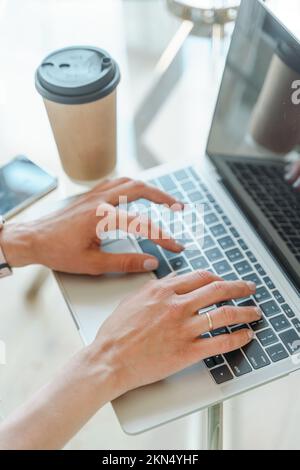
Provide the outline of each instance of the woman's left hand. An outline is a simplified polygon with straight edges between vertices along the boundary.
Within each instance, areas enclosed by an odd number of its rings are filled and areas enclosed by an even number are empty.
[[[182,246],[147,219],[130,214],[118,208],[120,196],[127,199],[128,203],[143,198],[159,204],[165,204],[173,210],[182,210],[183,205],[171,196],[140,181],[135,181],[127,178],[103,182],[92,190],[78,197],[67,207],[39,220],[22,224],[6,224],[0,235],[0,244],[7,260],[11,267],[19,267],[31,264],[40,264],[57,271],[71,273],[95,275],[111,272],[145,272],[155,270],[158,266],[158,260],[154,257],[147,254],[130,253],[126,254],[118,254],[106,253],[101,250],[101,233],[96,233],[99,226],[108,216],[116,222],[116,229],[121,229],[148,238],[165,249],[178,253],[184,250]]]

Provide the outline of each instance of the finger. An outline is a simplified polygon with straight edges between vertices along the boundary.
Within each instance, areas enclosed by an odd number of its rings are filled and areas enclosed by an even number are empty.
[[[130,178],[126,177],[120,177],[122,178],[112,179],[108,179],[96,186],[90,191],[93,193],[97,193],[103,191],[109,190],[110,189],[115,188],[131,181],[132,181]]]
[[[195,312],[203,308],[225,301],[239,298],[248,297],[256,292],[256,286],[253,282],[235,281],[230,282],[224,281],[215,281],[207,285],[190,293],[181,296],[181,299],[191,313]]]
[[[293,185],[293,188],[297,191],[299,191],[300,189],[300,176],[295,182]]]
[[[148,255],[138,254],[114,254],[101,252],[98,250],[93,253],[90,259],[90,268],[91,274],[97,275],[107,273],[136,273],[151,272],[158,268],[159,263],[156,258]]]
[[[239,349],[252,341],[254,337],[254,331],[246,329],[245,330],[241,330],[235,333],[224,335],[208,339],[199,339],[195,340],[194,347],[194,351],[195,359],[200,360],[208,357],[212,357],[221,354],[223,354]]]
[[[141,181],[131,181],[112,189],[108,193],[108,202],[115,206],[119,204],[119,200],[120,196],[127,197],[128,203],[143,198],[158,204],[167,204],[171,209],[173,205],[176,210],[183,210],[184,204],[180,201],[178,201],[173,197],[157,188],[150,186],[145,183]]]
[[[178,244],[178,243],[159,227],[153,223],[149,217],[145,216],[136,216],[123,210],[120,210],[109,204],[101,204],[97,210],[97,215],[102,217],[97,226],[97,235],[101,240],[101,233],[103,238],[103,233],[119,230],[152,240],[155,243],[168,250],[178,253],[183,251],[184,247]]]
[[[213,329],[221,328],[227,326],[229,326],[246,323],[251,323],[258,320],[262,318],[262,314],[261,310],[257,307],[242,307],[224,306],[209,312],[210,317],[213,325]],[[189,324],[190,328],[193,333],[197,337],[201,334],[205,333],[210,331],[210,324],[206,315],[204,314],[197,315],[196,315],[191,318]]]
[[[167,282],[174,288],[175,293],[181,295],[191,292],[208,284],[215,281],[223,281],[220,277],[210,272],[206,271],[195,271],[179,277],[178,277]]]
[[[296,162],[287,166],[285,170],[285,180],[292,184],[293,183],[297,182],[296,181],[300,176],[300,162]]]

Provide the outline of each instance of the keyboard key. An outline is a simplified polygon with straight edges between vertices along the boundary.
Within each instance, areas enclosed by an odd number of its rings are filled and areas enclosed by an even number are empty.
[[[183,169],[183,170],[176,171],[174,174],[174,175],[177,180],[177,181],[181,181],[187,179],[188,177],[188,176],[187,172]]]
[[[257,337],[263,347],[266,347],[278,342],[278,338],[277,337],[271,328],[269,328],[265,330],[257,333]]]
[[[242,276],[252,271],[252,267],[250,265],[247,261],[244,261],[234,264],[234,266],[240,276]]]
[[[252,369],[249,364],[245,357],[241,351],[242,350],[238,350],[225,354],[225,358],[227,361],[229,365],[236,376],[239,377],[249,373],[253,370]]]
[[[247,251],[246,254],[246,255],[248,258],[252,263],[256,263],[257,261],[256,257],[254,255],[251,251]]]
[[[209,267],[209,265],[205,258],[203,256],[192,260],[191,259],[191,264],[194,270],[204,270]]]
[[[233,248],[235,249],[230,250],[225,253],[228,258],[231,262],[234,262],[239,261],[239,260],[244,258],[244,256],[238,248]]]
[[[170,264],[175,271],[178,271],[188,267],[188,264],[184,257],[178,257],[170,260]]]
[[[233,240],[230,236],[226,236],[228,237],[224,237],[218,240],[218,242],[223,250],[225,250],[225,251],[235,246],[235,244]]]
[[[198,191],[188,194],[188,196],[189,200],[193,203],[201,202],[203,199],[203,194]]]
[[[269,365],[270,361],[263,350],[259,344],[257,340],[253,340],[252,342],[244,347],[243,346],[243,350],[247,357],[250,363],[254,369],[260,369]]]
[[[285,346],[290,354],[292,355],[296,354],[300,352],[300,339],[298,335],[294,329],[291,329],[287,331],[280,334],[279,336]]]
[[[164,249],[162,249],[162,251],[164,255],[167,259],[171,259],[178,256],[178,253],[172,252],[168,250]]]
[[[224,366],[221,366],[211,370],[210,372],[212,376],[217,384],[222,384],[227,382],[233,379],[234,377],[230,371],[227,365],[222,365]]]
[[[238,325],[231,328],[231,332],[233,333],[244,329],[250,329],[248,325],[246,324],[240,324],[242,325]]]
[[[270,319],[270,322],[276,332],[280,332],[292,326],[291,325],[284,315],[279,315],[275,317]]]
[[[295,317],[295,314],[291,308],[288,304],[285,304],[281,306],[281,307],[285,313],[288,317],[288,318],[292,318]]]
[[[216,355],[218,356],[214,356],[214,358],[213,358],[216,364],[216,365],[220,365],[224,363],[224,359],[222,355]]]
[[[218,260],[223,258],[223,255],[220,250],[216,247],[215,248],[205,251],[205,254],[209,261],[213,262],[218,261]]]
[[[242,249],[242,250],[246,251],[248,250],[248,246],[247,245],[244,241],[243,239],[239,239],[238,242],[240,246]]]
[[[250,326],[251,327],[253,331],[259,331],[268,327],[270,326],[265,318],[263,318],[259,320],[251,323]]]
[[[204,216],[204,221],[206,225],[210,225],[215,224],[218,222],[218,218],[217,217],[214,213],[211,213]]]
[[[205,250],[214,246],[215,246],[215,243],[211,236],[207,235],[208,236],[205,236],[203,241],[201,243],[200,241],[201,248]]]
[[[177,188],[177,187],[171,176],[167,175],[163,176],[158,178],[159,182],[165,191],[170,192],[168,191],[176,190]]]
[[[259,286],[263,283],[262,282],[259,277],[256,273],[253,273],[242,277],[243,280],[248,282],[249,281],[253,282],[257,285],[255,286]]]
[[[204,361],[207,367],[210,369],[216,366],[215,362],[213,357],[211,357],[204,360]]]
[[[237,230],[233,227],[231,227],[230,230],[232,234],[235,238],[239,238],[240,235],[239,234]]]
[[[220,328],[216,329],[211,332],[212,336],[215,337],[222,335],[229,334],[229,332],[227,328],[225,327]]]
[[[266,272],[265,271],[260,264],[256,264],[255,267],[256,271],[262,276],[266,276]]]
[[[238,276],[234,273],[233,272],[226,275],[223,276],[223,279],[226,281],[234,281],[238,280]]]
[[[139,242],[139,245],[143,252],[151,255],[156,257],[159,261],[159,266],[157,270],[155,272],[156,276],[160,279],[166,276],[171,273],[171,270],[166,261],[163,257],[161,252],[159,249],[152,241],[148,240],[143,240]]]
[[[298,318],[294,318],[292,321],[293,324],[297,332],[300,334],[300,320]]]
[[[204,361],[208,368],[212,368],[218,365],[220,365],[224,363],[224,360],[222,356],[220,355],[212,357],[211,357],[207,359]]]
[[[255,302],[252,299],[248,299],[248,300],[242,302],[237,305],[240,307],[254,307],[256,306]]]
[[[183,194],[179,191],[175,191],[170,193],[174,199],[175,198],[177,201],[184,202],[185,202],[185,198]]]
[[[275,289],[275,286],[272,280],[267,276],[268,277],[264,277],[263,280],[267,287],[271,290]]]
[[[193,191],[197,189],[194,183],[190,180],[181,184],[182,188],[185,192],[189,192]]]
[[[280,308],[278,306],[275,301],[271,300],[260,305],[260,307],[264,313],[267,317],[270,317],[277,314],[281,312]]]
[[[255,295],[255,299],[260,303],[270,299],[271,297],[270,293],[268,291],[265,287],[262,287],[258,288]]]
[[[222,217],[224,223],[226,224],[224,225],[230,226],[231,224],[231,222],[229,218],[225,215]]]
[[[215,238],[218,238],[226,234],[226,230],[223,225],[219,224],[212,227],[210,227],[210,229]]]
[[[266,349],[266,351],[273,363],[274,362],[275,363],[280,361],[288,357],[288,354],[282,344],[278,343]]]
[[[215,210],[219,213],[218,214],[222,215],[223,214],[223,210],[222,209],[218,204],[214,204],[214,206]]]
[[[216,273],[220,275],[222,275],[230,271],[231,271],[232,268],[231,267],[226,260],[224,260],[213,264],[213,268]]]
[[[186,248],[184,252],[185,256],[189,259],[191,259],[201,255],[201,251],[198,249],[197,245],[191,245],[187,247]]]
[[[277,290],[273,292],[273,294],[278,303],[283,304],[281,303],[285,303],[285,300],[281,294],[278,290]]]

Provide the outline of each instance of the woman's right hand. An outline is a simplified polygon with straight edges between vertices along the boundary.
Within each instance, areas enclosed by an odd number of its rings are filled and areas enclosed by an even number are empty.
[[[169,276],[162,280],[152,280],[139,292],[126,298],[106,321],[99,331],[97,337],[91,347],[93,362],[97,363],[104,362],[114,377],[114,398],[132,389],[158,381],[208,357],[235,350],[249,343],[253,338],[253,332],[248,329],[212,338],[198,338],[209,330],[209,322],[206,315],[199,315],[199,310],[228,300],[247,297],[255,293],[256,289],[255,284],[242,281],[226,282],[209,272],[198,271],[182,276]],[[210,312],[214,329],[235,324],[254,322],[261,318],[261,311],[256,307],[239,307],[225,305]]]
[[[286,167],[285,180],[292,185],[295,190],[300,191],[300,161],[298,161],[291,164]]]

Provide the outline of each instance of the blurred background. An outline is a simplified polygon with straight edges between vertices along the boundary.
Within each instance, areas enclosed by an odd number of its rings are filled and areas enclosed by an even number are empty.
[[[51,201],[83,189],[71,183],[63,173],[42,101],[34,87],[34,71],[44,56],[55,49],[73,44],[89,44],[105,48],[119,62],[122,72],[118,106],[118,173],[130,175],[160,163],[196,159],[204,155],[207,136],[239,0],[0,0],[0,165],[21,152],[60,177],[60,188],[46,199]],[[31,299],[26,295],[39,268],[31,267],[16,272],[13,278],[4,279],[0,284],[1,306],[0,338],[7,344],[7,364],[0,367],[0,394],[2,415],[7,415],[54,375],[56,370],[81,347],[81,341],[53,277],[48,277],[37,297]],[[297,425],[300,407],[297,403],[300,380],[295,377],[285,379],[225,403],[225,448],[300,448],[300,438]],[[205,444],[203,430],[206,412],[200,413],[139,436],[129,437],[122,432],[110,405],[106,405],[68,445],[68,449],[199,449]],[[295,31],[299,33],[299,0],[270,0],[269,3],[283,21],[292,19]],[[30,217],[30,210],[25,213]]]

